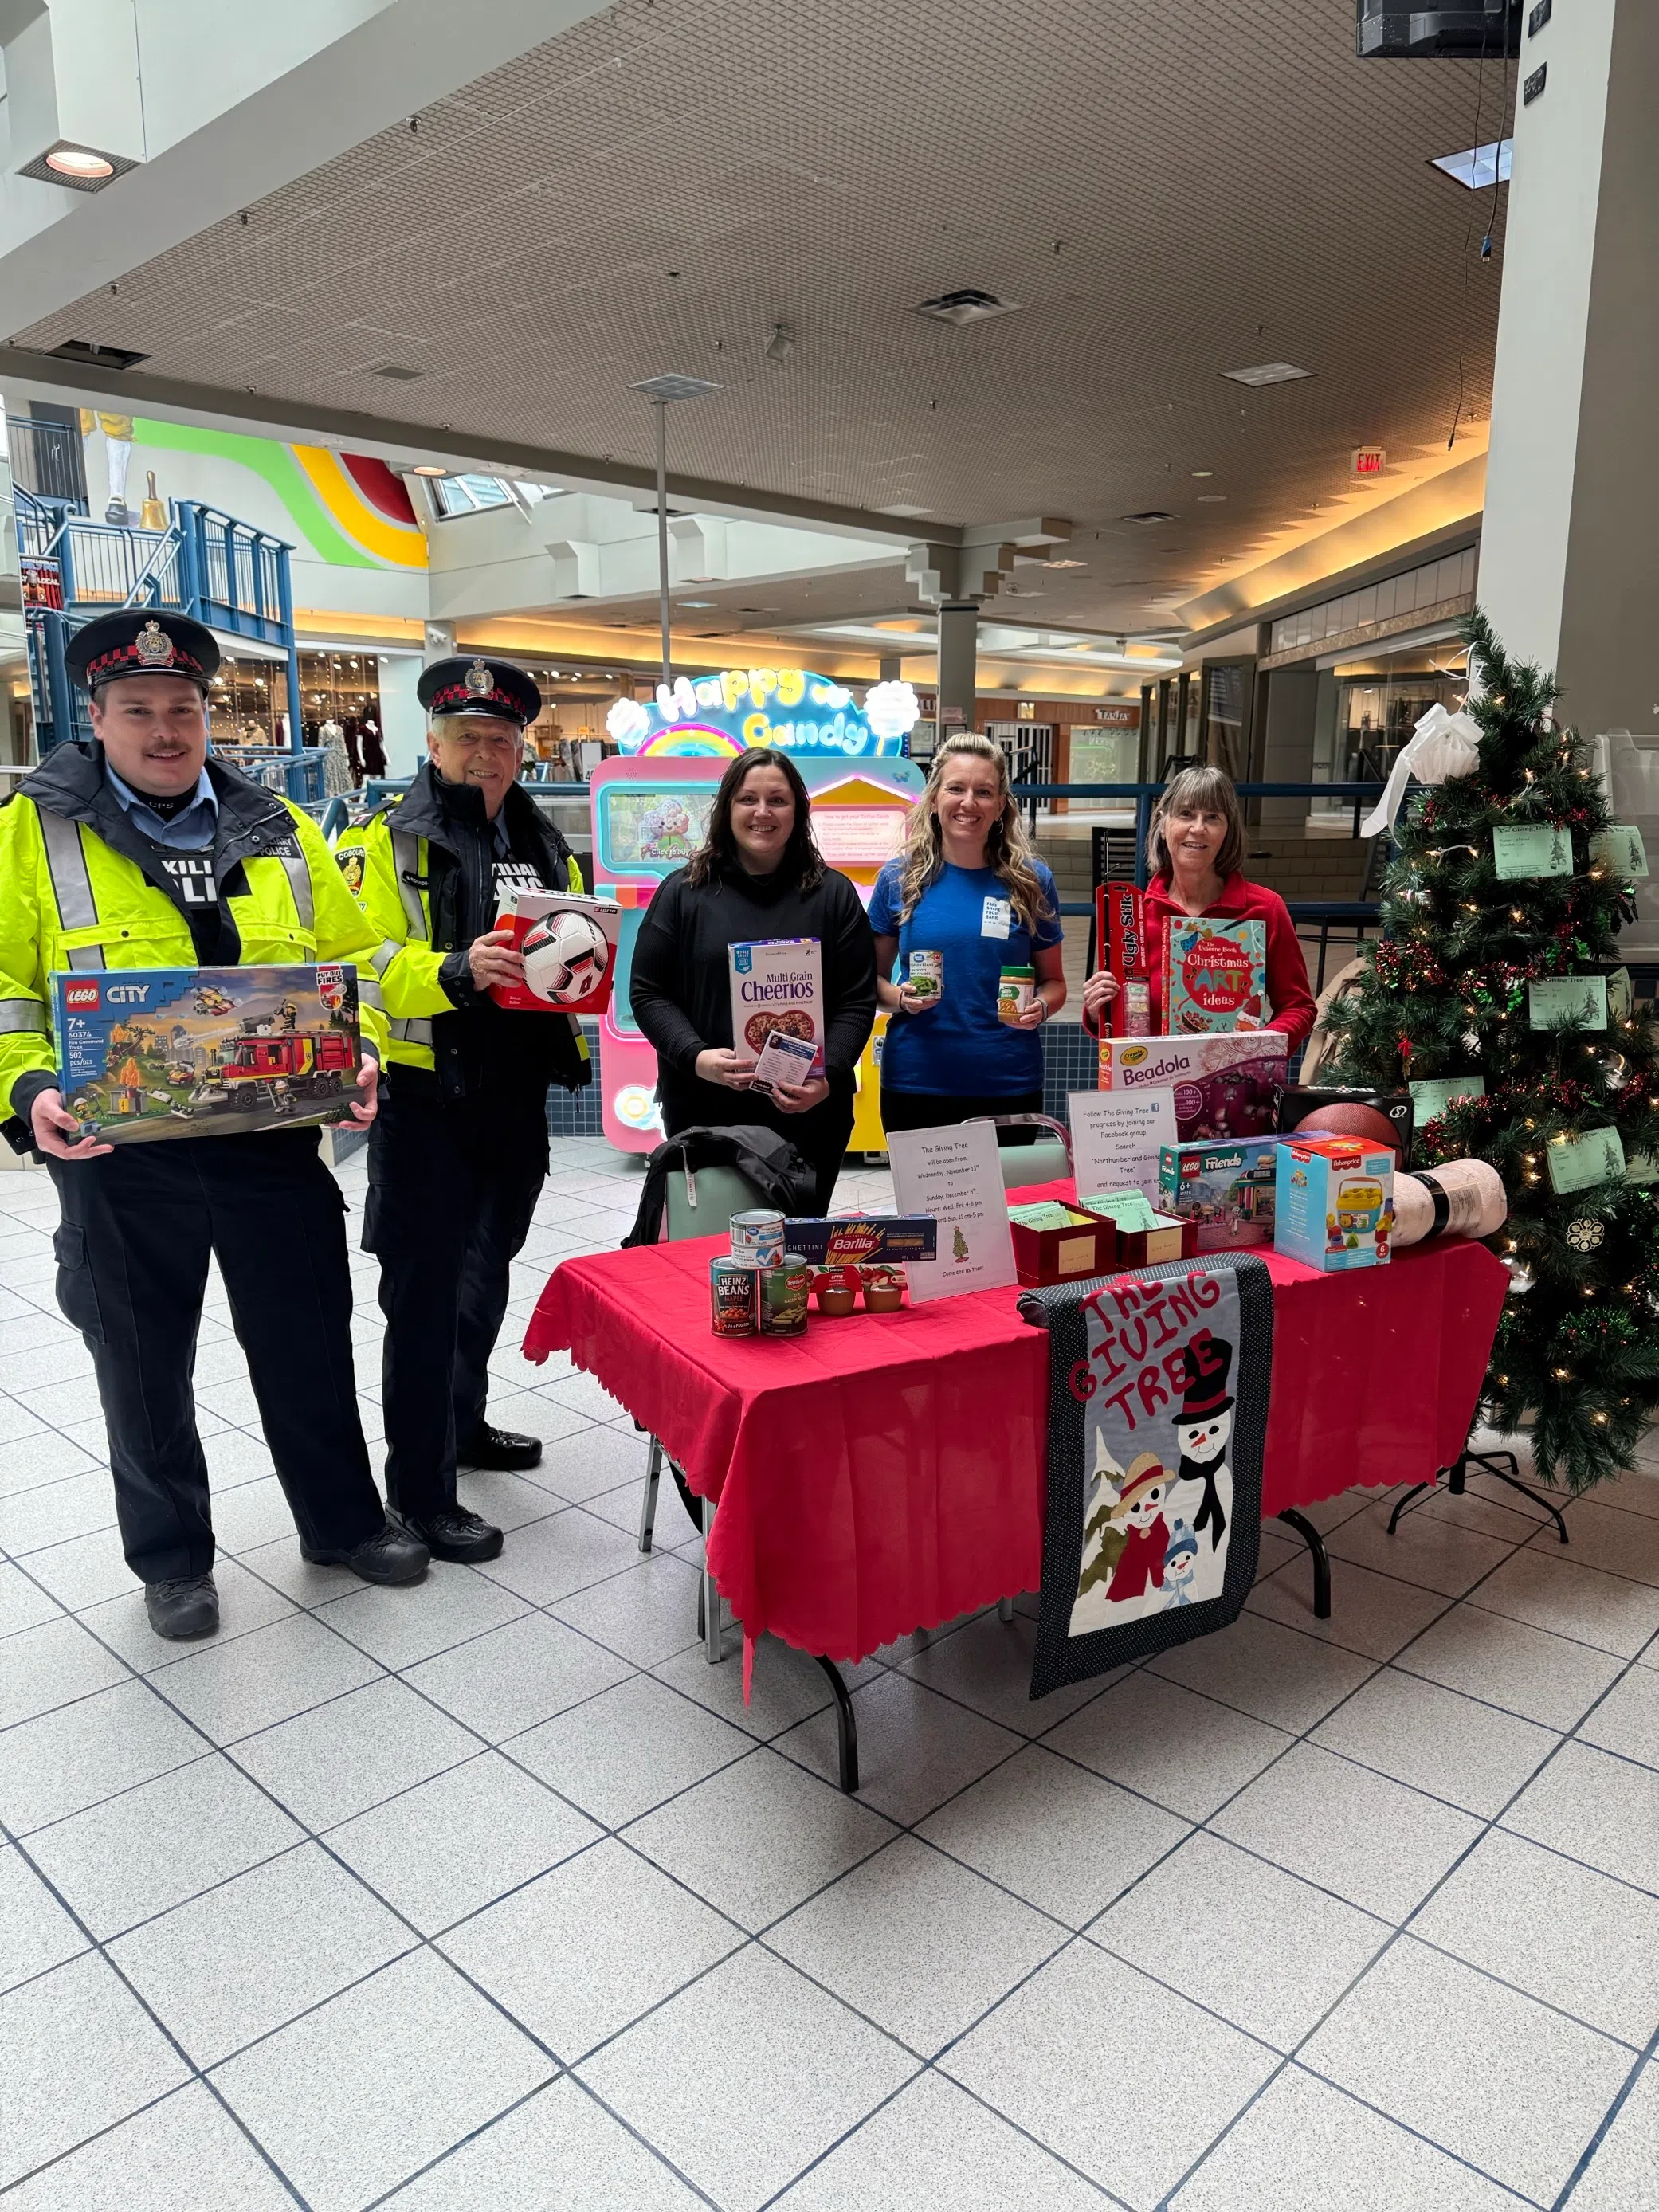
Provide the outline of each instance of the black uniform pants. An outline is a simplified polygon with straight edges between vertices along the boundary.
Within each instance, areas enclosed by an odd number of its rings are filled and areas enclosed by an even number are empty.
[[[525,1243],[549,1164],[545,1085],[449,1103],[394,1076],[370,1136],[368,1196],[363,1243],[380,1261],[380,1303],[388,1322],[382,1355],[387,1498],[396,1510],[418,1522],[456,1505],[456,1456],[485,1419],[491,1358],[508,1303],[510,1263]]]
[[[191,1372],[210,1254],[218,1260],[274,1462],[302,1540],[310,1550],[354,1550],[384,1523],[358,1413],[350,1335],[351,1289],[340,1190],[319,1157],[316,1131],[301,1129],[129,1145],[96,1159],[49,1164],[63,1212],[56,1239],[58,1304],[91,1349],[106,1421],[123,1548],[131,1568],[146,1583],[207,1573],[215,1559],[208,1475],[195,1418]]]

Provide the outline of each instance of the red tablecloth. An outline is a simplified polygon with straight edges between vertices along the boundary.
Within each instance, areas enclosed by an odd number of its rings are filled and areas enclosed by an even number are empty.
[[[1039,1585],[1045,1489],[1047,1335],[1019,1318],[1012,1287],[940,1301],[888,1316],[813,1320],[802,1340],[720,1339],[709,1331],[708,1261],[726,1243],[715,1237],[574,1258],[550,1276],[524,1340],[530,1359],[565,1349],[661,1442],[696,1492],[719,1500],[709,1560],[718,1584],[751,1637],[768,1630],[801,1649],[853,1662],[894,1638]],[[1274,1288],[1274,1346],[1263,1482],[1264,1515],[1364,1486],[1425,1480],[1456,1459],[1467,1437],[1509,1277],[1485,1247],[1455,1241],[1401,1252],[1387,1267],[1326,1275],[1266,1251]],[[1015,1194],[1019,1199],[1072,1195],[1069,1183]]]

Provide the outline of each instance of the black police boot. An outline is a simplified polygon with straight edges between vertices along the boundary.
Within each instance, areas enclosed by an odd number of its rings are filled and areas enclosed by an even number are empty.
[[[406,1519],[404,1525],[440,1560],[463,1563],[476,1563],[498,1557],[503,1547],[503,1532],[476,1514],[457,1506],[419,1520]]]
[[[219,1600],[214,1578],[210,1572],[200,1576],[168,1579],[145,1584],[145,1605],[150,1625],[158,1636],[172,1640],[186,1640],[205,1637],[216,1632],[219,1626]]]
[[[301,1554],[310,1563],[346,1567],[369,1583],[393,1585],[410,1583],[422,1578],[429,1564],[430,1553],[423,1540],[389,1516],[380,1530],[354,1550],[315,1551],[301,1544]]]
[[[511,1471],[531,1468],[539,1462],[543,1455],[542,1441],[532,1436],[501,1431],[482,1421],[470,1439],[458,1447],[457,1456],[459,1465],[477,1469]]]

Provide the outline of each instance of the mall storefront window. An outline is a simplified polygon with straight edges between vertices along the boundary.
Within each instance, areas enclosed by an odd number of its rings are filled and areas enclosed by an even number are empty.
[[[1466,651],[1451,637],[1439,646],[1414,646],[1393,655],[1371,655],[1321,672],[1316,705],[1312,779],[1316,782],[1383,781],[1420,718],[1437,702],[1455,711],[1467,689]],[[1315,820],[1352,817],[1352,801],[1315,801],[1312,811]]]

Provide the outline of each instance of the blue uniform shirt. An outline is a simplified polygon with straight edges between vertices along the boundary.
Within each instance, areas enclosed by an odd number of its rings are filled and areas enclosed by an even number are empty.
[[[905,980],[913,949],[936,951],[943,955],[943,991],[939,1003],[915,1017],[890,1015],[882,1061],[883,1085],[896,1091],[947,1096],[998,1096],[1039,1090],[1042,1081],[1042,1051],[1039,1032],[1014,1030],[997,1019],[998,984],[1003,967],[1032,967],[1035,951],[1062,942],[1058,896],[1051,871],[1039,860],[1033,864],[1050,917],[1028,931],[1008,900],[1006,887],[991,869],[969,870],[946,863],[902,926],[897,920],[904,866],[902,857],[884,866],[867,910],[873,933],[898,937],[899,959],[894,980]]]
[[[118,776],[105,757],[106,782],[123,810],[150,842],[167,850],[198,853],[212,846],[216,834],[218,801],[204,766],[200,772],[196,793],[190,805],[167,819],[153,811],[142,793],[134,791]]]

